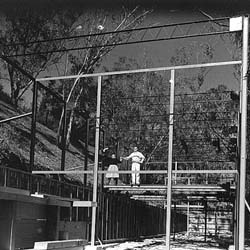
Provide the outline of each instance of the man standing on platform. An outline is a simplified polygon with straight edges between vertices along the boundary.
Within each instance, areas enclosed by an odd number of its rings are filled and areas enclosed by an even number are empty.
[[[140,171],[140,166],[143,162],[145,160],[145,156],[140,152],[139,152],[137,147],[134,147],[134,152],[127,157],[122,158],[126,160],[132,159],[132,165],[131,170],[134,171]],[[140,174],[138,173],[132,173],[131,176],[131,186],[135,185],[140,186]]]

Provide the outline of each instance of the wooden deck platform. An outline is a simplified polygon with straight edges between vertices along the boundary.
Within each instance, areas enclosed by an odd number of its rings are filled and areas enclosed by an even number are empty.
[[[200,194],[213,195],[213,196],[220,192],[226,192],[226,190],[220,186],[218,185],[173,185],[172,188],[174,194],[182,194],[195,195]],[[155,194],[156,193],[164,193],[168,190],[166,185],[142,185],[138,186],[122,185],[116,185],[118,186],[112,185],[107,185],[103,187],[106,188],[110,190],[111,191],[117,191],[133,193],[143,193],[147,191],[149,191]]]

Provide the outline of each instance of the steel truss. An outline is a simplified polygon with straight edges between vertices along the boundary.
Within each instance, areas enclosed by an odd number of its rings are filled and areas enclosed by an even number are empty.
[[[218,18],[211,20],[204,20],[188,22],[170,24],[130,29],[97,33],[93,34],[80,35],[76,36],[65,37],[43,40],[34,41],[27,44],[45,43],[65,40],[88,39],[98,37],[102,37],[104,42],[108,35],[110,37],[110,41],[97,45],[92,45],[80,47],[73,47],[58,49],[47,51],[43,51],[39,53],[32,52],[22,53],[17,54],[9,56],[10,57],[30,56],[38,54],[44,54],[64,52],[68,51],[72,51],[105,47],[113,47],[117,46],[137,44],[154,42],[167,41],[177,39],[189,38],[206,36],[213,35],[221,35],[231,33],[234,31],[229,31],[229,17],[222,18]],[[113,36],[119,34],[123,35],[130,34],[125,41],[111,41]],[[22,43],[15,43],[11,44],[7,44],[4,46],[19,46],[24,44]]]

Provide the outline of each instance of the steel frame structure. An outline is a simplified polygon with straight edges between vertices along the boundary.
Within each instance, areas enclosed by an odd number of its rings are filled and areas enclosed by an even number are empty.
[[[210,35],[221,35],[229,33],[234,31],[228,31],[228,23],[229,17],[223,17],[221,18],[216,18],[212,20],[201,20],[188,22],[167,24],[163,25],[157,25],[153,26],[130,29],[111,31],[89,34],[65,37],[62,37],[51,39],[32,41],[25,44],[33,44],[40,43],[53,42],[65,40],[84,39],[89,39],[92,37],[102,36],[104,39],[106,35],[112,36],[111,37],[117,34],[129,34],[128,38],[124,41],[114,42],[106,42],[102,44],[98,45],[92,45],[80,47],[75,47],[63,48],[54,50],[46,51],[42,51],[38,53],[34,52],[19,53],[12,55],[7,56],[10,57],[30,56],[40,54],[56,53],[69,51],[73,51],[103,47],[112,47],[117,46],[137,44],[154,42],[167,41],[177,39],[191,38],[196,37],[200,37]],[[24,44],[22,43],[14,43],[10,44],[5,44],[5,46],[19,46]],[[213,32],[207,30],[209,25],[213,28]]]
[[[102,78],[105,76],[141,73],[161,71],[171,71],[171,77],[170,81],[171,89],[170,113],[169,120],[169,136],[168,169],[166,172],[168,176],[166,229],[166,246],[168,250],[170,249],[170,217],[172,186],[172,157],[173,135],[173,115],[174,99],[175,73],[176,70],[206,67],[213,67],[227,65],[242,65],[241,94],[241,126],[240,155],[239,188],[238,205],[237,212],[239,219],[235,236],[235,245],[237,250],[244,250],[244,245],[245,201],[245,190],[246,168],[246,142],[247,114],[247,82],[248,76],[247,72],[248,68],[248,26],[249,18],[245,15],[242,19],[243,46],[242,53],[242,61],[232,61],[201,64],[165,67],[155,68],[114,72],[110,72],[89,74],[84,74],[69,76],[63,76],[43,78],[34,78],[16,64],[11,61],[7,56],[0,56],[3,60],[10,64],[21,72],[34,82],[33,88],[34,88],[32,111],[32,131],[31,156],[30,160],[32,165],[34,162],[34,157],[35,135],[37,104],[37,91],[38,85],[44,88],[64,103],[64,115],[66,119],[66,101],[46,87],[41,82],[50,80],[77,79],[89,77],[97,77],[97,93],[96,116],[96,125],[94,169],[90,172],[94,174],[93,185],[93,198],[91,204],[96,204],[97,200],[97,179],[98,173],[104,174],[98,170],[99,144],[100,125],[101,105],[101,100]],[[91,246],[95,250],[96,212],[96,206],[92,205],[92,211],[91,242]],[[218,35],[218,32],[210,32],[203,35]],[[62,166],[61,174],[65,174],[69,171],[63,171],[65,166]],[[77,171],[75,172],[88,174],[88,171]],[[200,35],[195,34],[190,37],[195,37]],[[232,31],[222,32],[224,33],[229,33]],[[40,173],[45,173],[45,171],[40,171]],[[38,173],[36,170],[32,173]],[[184,37],[176,37],[180,39]],[[52,174],[53,170],[49,173]],[[74,171],[69,172],[74,173]]]
[[[174,75],[176,70],[187,69],[199,68],[204,67],[211,67],[231,65],[241,65],[243,61],[228,61],[226,62],[221,62],[201,64],[188,65],[165,67],[151,68],[135,70],[131,70],[111,72],[78,75],[68,76],[51,77],[45,78],[38,78],[37,80],[41,82],[45,81],[54,80],[72,79],[81,78],[96,77],[98,82],[97,91],[97,104],[96,110],[97,114],[96,119],[96,129],[95,152],[95,160],[94,167],[93,171],[70,171],[72,173],[79,173],[86,174],[91,173],[94,175],[93,192],[93,198],[92,202],[95,203],[97,202],[97,177],[98,173],[103,174],[107,172],[98,170],[99,139],[100,125],[101,93],[102,77],[108,76],[140,73],[166,71],[171,71],[171,77],[170,81],[171,89],[170,113],[169,122],[169,148],[172,149],[173,139],[173,132],[171,132],[173,128],[173,119],[174,115],[173,111],[174,103],[174,85],[175,87]],[[167,196],[167,204],[166,227],[166,246],[168,250],[170,249],[170,227],[171,215],[170,211],[171,206],[172,182],[172,150],[169,150],[168,155],[168,167],[167,171],[160,171],[157,173],[165,173],[168,175]],[[92,207],[92,215],[91,246],[94,247],[95,245],[95,235],[96,213],[96,207]],[[62,174],[69,173],[69,171],[53,171],[55,173],[60,173]],[[134,171],[121,171],[120,169],[119,173],[131,173]],[[151,171],[142,171],[141,169],[140,173],[154,173]],[[32,172],[34,173],[49,173],[44,171],[36,171]],[[186,173],[190,172],[189,170],[183,171]]]

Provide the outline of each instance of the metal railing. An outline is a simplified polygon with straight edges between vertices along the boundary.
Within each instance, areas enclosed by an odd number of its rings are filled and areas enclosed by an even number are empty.
[[[4,187],[15,188],[29,191],[32,193],[36,193],[36,192],[45,194],[65,197],[70,198],[85,199],[84,194],[87,191],[92,191],[91,187],[87,187],[75,184],[68,183],[66,182],[53,179],[48,175],[48,176],[35,175],[24,171],[7,167],[0,166],[0,186]]]

